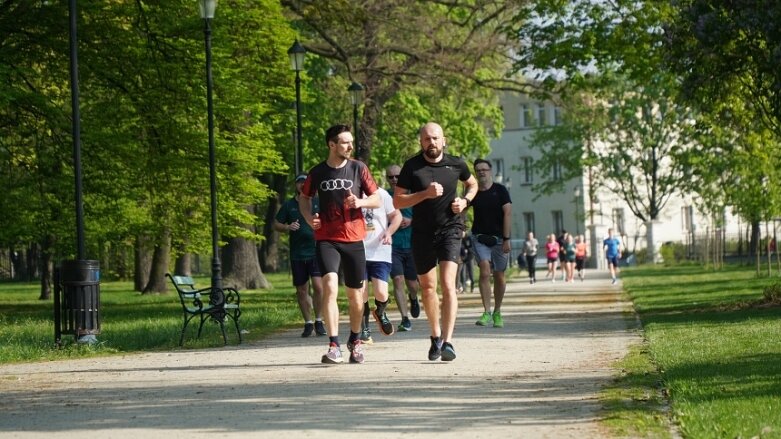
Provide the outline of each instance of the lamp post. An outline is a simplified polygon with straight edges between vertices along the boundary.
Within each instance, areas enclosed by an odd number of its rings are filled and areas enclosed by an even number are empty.
[[[574,215],[576,227],[576,235],[580,235],[579,222],[579,214],[578,201],[581,195],[581,190],[579,186],[574,187],[574,202],[573,200],[574,208]]]
[[[360,158],[361,153],[361,149],[360,145],[357,140],[358,132],[358,106],[362,103],[363,97],[363,92],[364,90],[360,83],[352,82],[348,88],[348,91],[350,96],[350,100],[353,106],[353,130],[355,134],[356,138],[355,142],[356,144],[356,158]]]
[[[301,175],[303,167],[302,146],[302,124],[301,120],[300,97],[300,72],[303,70],[306,51],[304,47],[296,39],[294,43],[287,52],[291,62],[291,67],[296,73],[295,83],[296,97],[296,140],[295,163],[295,175]]]
[[[199,5],[200,15],[205,24],[204,30],[205,38],[207,93],[208,131],[211,210],[212,246],[213,255],[212,266],[212,289],[222,289],[221,266],[219,254],[218,239],[217,216],[217,192],[215,162],[214,127],[213,100],[212,95],[213,85],[211,51],[211,30],[210,23],[214,16],[216,5],[216,0],[199,0]]]

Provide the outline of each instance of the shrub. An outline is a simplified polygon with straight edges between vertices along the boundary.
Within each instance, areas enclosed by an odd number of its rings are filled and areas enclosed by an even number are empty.
[[[781,283],[775,281],[772,285],[766,286],[763,290],[763,296],[766,301],[774,303],[781,303]]]

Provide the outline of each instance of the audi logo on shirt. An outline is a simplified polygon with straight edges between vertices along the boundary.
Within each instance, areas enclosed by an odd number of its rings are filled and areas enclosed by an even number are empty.
[[[325,180],[320,183],[320,189],[324,191],[349,190],[353,187],[353,181],[346,179],[331,179],[329,180]]]

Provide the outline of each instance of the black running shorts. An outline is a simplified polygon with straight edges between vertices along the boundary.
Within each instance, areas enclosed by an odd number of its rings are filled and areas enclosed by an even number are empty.
[[[323,241],[317,241],[316,246],[316,254],[321,273],[324,275],[330,273],[339,273],[340,264],[342,265],[345,285],[350,288],[362,288],[366,269],[366,263],[364,246],[363,241],[349,242]]]

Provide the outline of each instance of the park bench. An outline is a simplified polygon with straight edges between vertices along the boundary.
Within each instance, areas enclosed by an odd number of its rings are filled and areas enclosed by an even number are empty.
[[[221,330],[224,342],[227,346],[227,339],[225,327],[225,317],[232,319],[237,332],[239,344],[241,340],[241,331],[239,325],[239,319],[241,315],[240,304],[240,295],[236,289],[228,287],[214,289],[210,287],[197,289],[191,276],[178,276],[165,273],[170,278],[178,294],[182,306],[184,320],[179,343],[182,347],[186,329],[191,320],[197,317],[200,319],[197,338],[200,338],[204,322],[210,319],[218,323]]]

